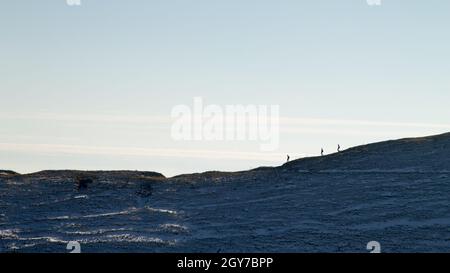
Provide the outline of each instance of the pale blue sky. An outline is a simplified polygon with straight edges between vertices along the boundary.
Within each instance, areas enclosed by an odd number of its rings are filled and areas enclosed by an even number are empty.
[[[450,131],[449,101],[450,41],[450,1],[384,0],[380,7],[371,7],[363,0],[270,1],[266,0],[162,0],[158,1],[82,0],[82,6],[75,7],[66,5],[65,0],[1,0],[0,8],[0,168],[29,172],[44,169],[76,168],[81,169],[135,169],[160,171],[167,175],[215,169],[234,170],[282,163],[287,152],[292,158],[317,154],[321,147],[331,153],[339,142],[344,148],[380,140],[432,134]],[[256,104],[279,105],[282,122],[279,151],[261,154],[255,142],[173,142],[170,136],[170,114],[172,107],[178,104],[192,105],[194,96],[200,96],[209,104]]]

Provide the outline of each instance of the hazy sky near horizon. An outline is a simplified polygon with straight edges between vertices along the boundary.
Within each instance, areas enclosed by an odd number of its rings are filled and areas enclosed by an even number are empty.
[[[450,1],[384,0],[381,6],[369,6],[365,0],[279,0],[135,0],[81,0],[81,6],[68,6],[65,0],[1,0],[0,8],[0,168],[28,172],[46,169],[134,169],[159,171],[167,175],[210,170],[239,170],[265,165],[278,165],[284,162],[287,153],[293,158],[318,154],[322,146],[327,153],[335,151],[338,143],[344,148],[387,139],[436,134],[450,131],[450,78],[447,74],[450,70]],[[181,104],[192,105],[194,97],[202,97],[205,104],[230,105],[280,105],[280,148],[272,152],[260,152],[258,143],[250,141],[174,141],[170,135],[172,107]]]

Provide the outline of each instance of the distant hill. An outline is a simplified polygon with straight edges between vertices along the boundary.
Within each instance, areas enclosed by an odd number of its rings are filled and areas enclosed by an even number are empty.
[[[450,172],[450,133],[440,135],[418,138],[409,138],[382,142],[356,147],[337,153],[326,156],[298,159],[285,164],[280,168],[285,170],[308,171],[387,171],[410,172]]]
[[[440,135],[417,138],[408,138],[397,140],[393,140],[359,146],[345,150],[341,152],[323,156],[303,158],[291,161],[279,167],[260,167],[249,171],[229,172],[211,171],[203,173],[185,174],[170,178],[170,180],[192,182],[233,180],[261,175],[277,175],[272,173],[291,172],[401,172],[405,173],[412,172],[450,172],[450,133]]]
[[[119,181],[123,182],[144,181],[158,181],[166,179],[166,177],[160,173],[148,171],[136,171],[122,170],[108,171],[91,171],[69,170],[47,170],[26,174],[21,174],[11,171],[6,171],[0,170],[0,177],[6,178],[8,179],[40,181],[64,181],[73,183],[79,178],[89,178],[98,181]]]
[[[19,175],[19,174],[13,171],[7,170],[0,170],[0,177],[5,176],[12,176]]]
[[[117,179],[129,177],[146,177],[161,178],[165,178],[165,176],[158,172],[144,171],[117,170],[113,171],[92,171],[70,170],[45,170],[38,172],[24,175],[24,176],[37,178],[40,177],[61,177],[59,178],[67,177],[88,176],[102,178],[115,178]]]

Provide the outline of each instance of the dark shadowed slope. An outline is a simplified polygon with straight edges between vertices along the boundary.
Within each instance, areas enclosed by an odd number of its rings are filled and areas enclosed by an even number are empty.
[[[345,150],[341,152],[323,156],[303,158],[291,161],[279,167],[262,167],[248,171],[230,172],[211,171],[203,173],[186,174],[177,176],[170,178],[171,181],[182,181],[191,182],[233,180],[256,175],[267,175],[271,173],[290,172],[340,172],[344,171],[349,172],[450,172],[450,133],[440,135],[417,138],[409,138],[397,140],[393,140],[359,146]]]
[[[383,142],[356,147],[329,156],[299,159],[288,163],[282,166],[283,169],[293,169],[301,171],[340,171],[344,170],[359,171],[395,171],[444,172],[450,171],[450,133],[440,135],[420,138],[410,138]]]

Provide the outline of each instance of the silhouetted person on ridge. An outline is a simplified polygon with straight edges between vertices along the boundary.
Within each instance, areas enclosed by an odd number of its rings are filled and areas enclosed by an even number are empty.
[[[340,147],[339,143],[338,146],[337,151],[340,152],[341,147]]]
[[[291,161],[290,160],[290,156],[288,154],[287,156],[287,162]]]
[[[325,155],[324,154],[324,151],[322,147],[321,149],[321,156]]]

